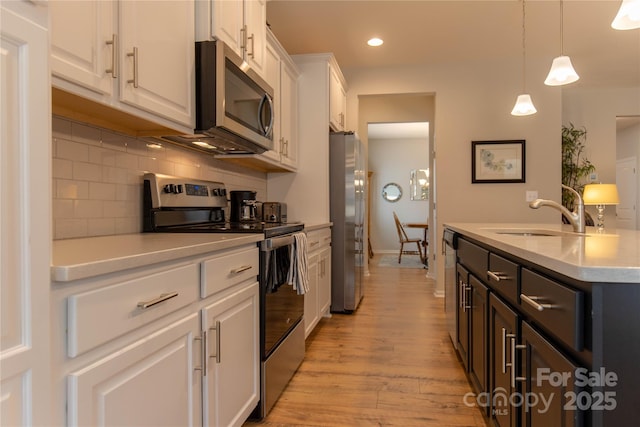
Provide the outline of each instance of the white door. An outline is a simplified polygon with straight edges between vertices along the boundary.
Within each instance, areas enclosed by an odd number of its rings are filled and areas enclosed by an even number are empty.
[[[282,61],[281,66],[280,92],[281,98],[280,108],[281,116],[281,137],[283,141],[282,163],[292,167],[297,167],[297,155],[298,141],[297,128],[298,130],[297,109],[298,105],[297,98],[297,74],[292,70]]]
[[[50,34],[51,38],[51,67],[53,75],[57,76],[89,89],[108,96],[112,96],[115,79],[118,74],[118,40],[115,22],[115,12],[117,8],[117,2],[105,0],[62,1],[57,0],[49,2],[51,22]]]
[[[618,160],[616,164],[616,182],[619,194],[620,204],[616,206],[617,224],[617,228],[628,229],[636,229],[637,223],[637,196],[638,186],[637,163],[637,159],[636,157]]]
[[[209,0],[212,5],[211,11],[212,15],[210,18],[212,23],[210,35],[211,39],[219,39],[223,41],[234,51],[243,58],[244,37],[243,33],[244,23],[244,0],[226,1]]]
[[[201,412],[201,394],[202,374],[198,369],[201,363],[201,344],[195,340],[200,334],[200,325],[198,313],[194,313],[164,328],[81,369],[71,373],[68,377],[68,425],[104,427],[117,426],[171,426],[198,427],[202,425]]]
[[[282,103],[280,91],[280,57],[274,48],[269,43],[266,47],[265,79],[274,91],[274,100],[273,98],[275,117],[273,131],[274,149],[266,152],[261,155],[265,156],[279,162],[280,161],[281,139],[281,105]]]
[[[48,32],[46,28],[8,9],[14,5],[24,13],[29,12],[46,17],[46,7],[20,2],[1,2],[0,13],[0,234],[0,426],[29,426],[50,424],[49,400],[51,396],[49,360],[50,351],[49,338],[49,307],[51,228],[51,194],[50,190],[51,126]]]
[[[217,427],[230,426],[241,426],[256,406],[260,397],[259,312],[259,284],[256,282],[235,293],[219,300],[203,309],[202,316],[203,330],[207,331],[206,352],[207,365],[203,398],[204,425]]]
[[[120,40],[120,100],[124,102],[192,128],[195,124],[193,112],[195,106],[194,97],[195,36],[194,25],[194,1],[122,1],[119,8]]]

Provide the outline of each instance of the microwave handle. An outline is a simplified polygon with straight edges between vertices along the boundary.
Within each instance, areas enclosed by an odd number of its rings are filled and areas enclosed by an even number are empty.
[[[273,127],[275,114],[274,113],[273,102],[271,98],[268,94],[264,94],[259,106],[258,115],[259,122],[262,129],[264,136],[268,135],[271,131]],[[269,122],[266,127],[262,121],[262,112],[265,107],[265,103],[268,103],[269,109],[271,113]]]

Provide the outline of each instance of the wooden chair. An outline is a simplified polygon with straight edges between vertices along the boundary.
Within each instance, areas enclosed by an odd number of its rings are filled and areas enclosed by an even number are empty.
[[[422,240],[419,238],[409,238],[406,233],[396,213],[393,211],[393,216],[394,218],[399,240],[400,245],[401,245],[399,254],[398,263],[401,263],[402,254],[418,254],[423,261],[423,257],[421,247]],[[403,250],[406,243],[416,243],[418,251]]]

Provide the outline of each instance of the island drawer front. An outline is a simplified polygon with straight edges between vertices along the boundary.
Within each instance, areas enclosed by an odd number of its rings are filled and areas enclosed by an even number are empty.
[[[471,272],[475,274],[479,278],[486,279],[488,266],[489,252],[485,249],[464,239],[459,239],[458,246],[457,255],[460,262],[462,264]]]
[[[226,253],[220,255],[206,260],[202,262],[202,274],[201,297],[204,298],[224,290],[247,280],[255,280],[259,273],[259,250],[257,246],[252,247]]]
[[[487,279],[490,286],[493,290],[514,304],[518,305],[518,298],[520,290],[520,282],[519,265],[495,254],[491,253],[489,256],[489,268],[487,272]]]
[[[584,321],[584,297],[583,292],[571,289],[562,284],[542,276],[523,267],[521,280],[520,307],[528,314],[533,321],[577,351],[582,351],[584,346],[584,333],[583,329]]]
[[[67,353],[69,357],[74,357],[168,314],[178,309],[198,300],[198,289],[199,277],[198,264],[189,264],[176,267],[153,274],[72,295],[67,299],[67,326],[68,330]]]

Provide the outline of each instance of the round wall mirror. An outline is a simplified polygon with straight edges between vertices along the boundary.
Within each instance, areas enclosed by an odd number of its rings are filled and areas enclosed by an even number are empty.
[[[402,194],[402,189],[398,184],[394,183],[388,183],[383,187],[382,192],[382,197],[389,202],[397,202],[401,198]]]

